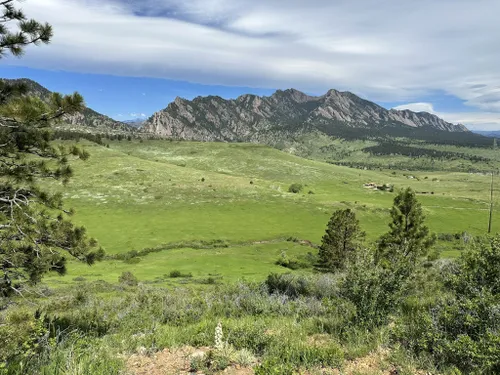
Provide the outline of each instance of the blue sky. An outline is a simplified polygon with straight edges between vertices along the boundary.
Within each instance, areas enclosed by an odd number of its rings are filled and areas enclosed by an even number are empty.
[[[384,106],[432,112],[453,123],[463,123],[472,129],[500,129],[500,24],[497,19],[500,9],[499,0],[385,0],[375,2],[371,0],[191,0],[28,0],[20,4],[29,16],[54,25],[55,36],[50,46],[31,47],[22,59],[9,57],[0,60],[0,77],[25,77],[34,79],[51,90],[65,92],[80,91],[90,107],[119,120],[150,115],[163,108],[177,96],[192,98],[199,95],[217,95],[230,98],[246,93],[269,95],[277,89],[295,88],[310,94],[321,95],[331,88],[350,91]]]

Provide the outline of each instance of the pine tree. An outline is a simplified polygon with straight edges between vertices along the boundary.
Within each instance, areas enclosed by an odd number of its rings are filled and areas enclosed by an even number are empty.
[[[343,269],[348,259],[352,257],[353,253],[357,250],[365,235],[360,229],[359,222],[356,218],[355,213],[349,209],[335,211],[331,217],[327,226],[326,232],[322,239],[322,243],[319,249],[318,262],[315,269],[324,272],[334,272]]]
[[[50,124],[59,120],[66,114],[75,112],[83,108],[83,98],[77,93],[67,96],[53,94],[49,103],[26,95],[27,88],[22,84],[11,84],[0,80],[0,297],[7,297],[15,293],[22,293],[24,285],[38,282],[46,272],[55,271],[61,274],[65,272],[66,254],[91,264],[103,256],[102,249],[96,249],[96,241],[87,238],[84,227],[74,227],[67,217],[73,212],[64,209],[61,194],[52,194],[40,188],[39,182],[43,180],[56,180],[66,183],[72,175],[72,170],[68,163],[71,157],[86,159],[90,155],[76,147],[54,147],[51,142]],[[22,56],[25,46],[31,44],[48,43],[52,35],[51,27],[26,18],[24,14],[13,6],[13,0],[0,2],[4,15],[0,17],[0,60],[9,51],[15,56]],[[14,25],[5,26],[10,22],[17,22],[17,30]]]
[[[0,58],[4,56],[8,52],[15,56],[21,56],[24,52],[24,47],[30,44],[38,45],[42,43],[48,44],[53,35],[52,27],[47,23],[43,24],[31,19],[27,19],[26,15],[20,10],[15,8],[14,4],[14,0],[4,0],[0,2],[0,7],[2,11],[0,18]],[[12,27],[11,23],[17,21],[17,27]],[[6,27],[8,23],[10,27]]]
[[[414,264],[418,258],[427,255],[428,251],[435,241],[435,237],[430,235],[428,227],[424,225],[425,217],[421,205],[418,201],[415,193],[410,187],[402,191],[394,198],[394,203],[391,212],[392,221],[389,225],[390,231],[381,237],[378,244],[377,255],[377,261],[391,262],[402,259]]]

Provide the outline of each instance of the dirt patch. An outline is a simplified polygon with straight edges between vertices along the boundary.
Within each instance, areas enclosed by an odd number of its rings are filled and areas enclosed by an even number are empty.
[[[134,375],[181,375],[196,374],[201,375],[203,372],[194,372],[190,371],[192,356],[202,356],[211,349],[206,347],[200,348],[186,347],[171,349],[167,348],[162,351],[150,355],[140,354],[133,354],[127,361],[127,370]],[[250,375],[254,374],[253,370],[248,368],[243,368],[238,365],[231,365],[219,374],[238,375]]]

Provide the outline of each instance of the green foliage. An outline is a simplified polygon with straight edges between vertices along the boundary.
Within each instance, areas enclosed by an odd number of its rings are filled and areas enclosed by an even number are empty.
[[[170,278],[191,278],[192,276],[192,274],[190,273],[182,273],[182,272],[178,270],[174,270],[170,272],[169,275]]]
[[[44,375],[62,375],[85,374],[108,375],[118,375],[123,373],[124,364],[122,359],[120,359],[112,349],[105,346],[89,337],[83,337],[77,333],[71,333],[62,339],[48,354],[47,358],[32,362],[28,364],[31,368],[28,373],[38,373]]]
[[[298,194],[296,193],[300,193],[303,189],[303,185],[298,183],[293,183],[295,184],[291,184],[288,189],[288,192]]]
[[[406,309],[395,329],[395,337],[409,349],[417,353],[430,353],[439,366],[444,367],[452,366],[467,374],[497,374],[500,370],[500,315],[498,309],[500,305],[500,291],[499,287],[500,273],[500,236],[486,240],[481,240],[469,246],[456,263],[451,265],[444,276],[444,286],[450,294],[441,296],[436,304],[430,308],[421,304]]]
[[[253,318],[251,321],[245,320],[239,321],[229,325],[228,324],[226,329],[227,333],[227,339],[229,344],[234,346],[238,350],[242,350],[247,349],[261,356],[272,343],[272,337],[266,333],[266,325],[261,321],[256,321]]]
[[[273,273],[268,276],[265,282],[265,284],[268,289],[269,293],[277,293],[285,295],[292,298],[297,298],[303,296],[313,296],[318,298],[331,297],[338,295],[338,287],[335,279],[329,275],[309,276],[288,273],[286,274],[277,274]]]
[[[137,286],[138,284],[138,279],[134,276],[132,272],[128,271],[126,271],[121,274],[118,280],[120,283],[125,285],[132,286]]]
[[[81,227],[74,227],[67,217],[72,212],[64,210],[61,194],[52,194],[40,189],[39,181],[52,179],[67,183],[73,172],[68,163],[71,156],[86,160],[90,154],[75,147],[55,147],[51,144],[50,125],[65,115],[84,109],[83,98],[77,93],[64,96],[54,93],[46,103],[39,99],[23,95],[27,88],[19,84],[11,84],[0,81],[0,192],[0,297],[7,297],[15,293],[21,293],[24,285],[38,283],[42,276],[49,271],[54,271],[64,275],[66,260],[65,253],[89,264],[103,257],[103,250],[91,251],[96,245],[95,241],[87,238],[85,229]],[[28,21],[22,12],[15,9],[11,1],[7,0],[0,4],[4,11],[3,15],[5,22],[18,21],[19,32],[15,33],[1,24],[0,31],[0,56],[8,50],[15,55],[21,55],[25,45],[33,43],[48,42],[53,34],[48,24],[42,25],[33,20]]]
[[[498,235],[490,239],[478,239],[471,244],[458,260],[457,265],[458,267],[452,271],[446,282],[447,286],[461,295],[469,297],[475,297],[478,292],[483,291],[500,297],[500,236]]]
[[[310,253],[304,257],[295,257],[291,258],[287,255],[286,251],[282,250],[279,259],[274,263],[280,266],[294,270],[302,269],[311,268],[315,260],[314,255]]]
[[[411,264],[415,264],[419,258],[425,256],[435,241],[435,237],[430,235],[428,227],[424,225],[425,217],[421,205],[418,201],[415,193],[410,187],[402,191],[394,198],[394,203],[391,212],[392,221],[389,225],[390,231],[381,237],[378,244],[377,259],[381,262],[389,265],[400,260],[404,260]]]
[[[14,5],[14,0],[6,0],[0,3],[2,24],[0,28],[0,58],[4,57],[8,51],[15,56],[21,56],[24,52],[25,47],[30,44],[37,45],[41,43],[48,44],[53,36],[52,28],[48,23],[42,24],[32,19],[28,19],[25,15],[22,10],[16,9]],[[17,27],[4,27],[5,23],[13,23],[17,23]]]
[[[196,372],[201,371],[207,374],[214,374],[218,372],[226,369],[230,364],[230,358],[222,354],[218,351],[214,350],[209,350],[204,356],[200,356],[196,357],[191,360],[191,370]]]
[[[405,295],[407,287],[406,281],[410,275],[408,268],[405,263],[398,263],[389,268],[383,267],[377,263],[373,251],[367,249],[363,249],[358,252],[353,260],[347,264],[344,278],[340,286],[340,295],[352,303],[356,308],[356,313],[354,318],[354,322],[362,326],[371,327],[379,326],[387,323],[391,314],[398,309]]]
[[[42,354],[46,350],[48,345],[53,345],[53,342],[48,342],[48,330],[44,323],[44,317],[39,314],[34,314],[25,310],[11,311],[6,318],[4,324],[0,324],[0,334],[2,338],[2,350],[0,351],[0,374],[7,369],[12,369],[28,361],[32,358]],[[6,365],[6,368],[1,365],[2,363]]]
[[[318,261],[316,268],[321,271],[334,272],[343,269],[345,265],[353,255],[359,247],[361,242],[365,235],[360,228],[359,222],[356,218],[355,213],[349,209],[335,211],[331,217],[327,226],[326,232],[322,239],[322,243],[319,249]]]
[[[256,368],[256,374],[266,373],[265,370],[272,374],[279,370],[286,374],[290,371],[294,373],[301,368],[312,368],[316,367],[339,368],[342,364],[344,357],[344,353],[338,344],[334,342],[330,342],[319,345],[309,344],[299,338],[295,338],[288,335],[284,337],[279,337],[279,340],[267,351],[266,359],[261,366]]]

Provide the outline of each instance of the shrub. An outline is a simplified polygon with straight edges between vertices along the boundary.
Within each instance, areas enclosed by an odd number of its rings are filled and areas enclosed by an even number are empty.
[[[182,272],[178,270],[174,270],[170,272],[169,275],[170,278],[191,278],[192,276],[192,274],[190,273],[182,273]]]
[[[456,263],[445,269],[444,277],[446,290],[452,293],[440,298],[437,304],[429,308],[419,305],[411,309],[406,309],[395,329],[395,338],[417,354],[424,352],[430,353],[439,366],[446,367],[454,366],[463,373],[472,374],[500,374],[500,314],[499,310],[500,300],[500,235],[496,237],[486,240],[481,240],[467,248]]]
[[[405,295],[408,286],[406,282],[411,274],[412,269],[407,262],[396,262],[386,269],[376,262],[373,251],[366,249],[359,251],[356,258],[347,264],[345,276],[340,285],[340,295],[344,298],[353,303],[356,307],[355,323],[367,327],[376,327],[387,323],[390,314],[398,309]]]
[[[244,349],[237,351],[234,356],[234,359],[236,363],[244,367],[249,367],[253,365],[256,361],[256,359],[253,353],[249,350],[244,348]]]
[[[300,193],[303,189],[303,185],[301,184],[295,183],[291,185],[290,185],[288,189],[288,192],[293,193]]]
[[[216,351],[211,350],[206,353],[205,356],[198,356],[191,359],[191,371],[198,372],[202,372],[211,374],[216,372],[225,370],[229,366],[230,362],[229,358],[221,354]]]
[[[137,286],[138,284],[138,280],[132,272],[128,271],[124,271],[120,276],[118,280],[120,282],[118,283],[124,284],[130,286]]]
[[[278,259],[275,263],[277,265],[294,270],[301,269],[309,268],[312,267],[312,262],[307,259],[288,258],[288,257],[285,251],[282,251],[279,258]]]
[[[217,278],[213,277],[214,276],[209,276],[209,277],[202,279],[198,280],[199,283],[202,284],[212,285],[217,284]]]
[[[272,294],[275,293],[282,294],[292,298],[297,298],[301,296],[307,297],[312,296],[318,298],[338,296],[338,289],[337,281],[333,276],[327,275],[319,275],[309,276],[289,274],[277,274],[273,273],[268,276],[265,282],[268,292]]]
[[[228,343],[234,346],[238,350],[248,349],[261,356],[269,346],[271,342],[272,337],[266,333],[266,326],[264,322],[260,320],[254,321],[247,320],[238,321],[227,325],[227,337]]]

